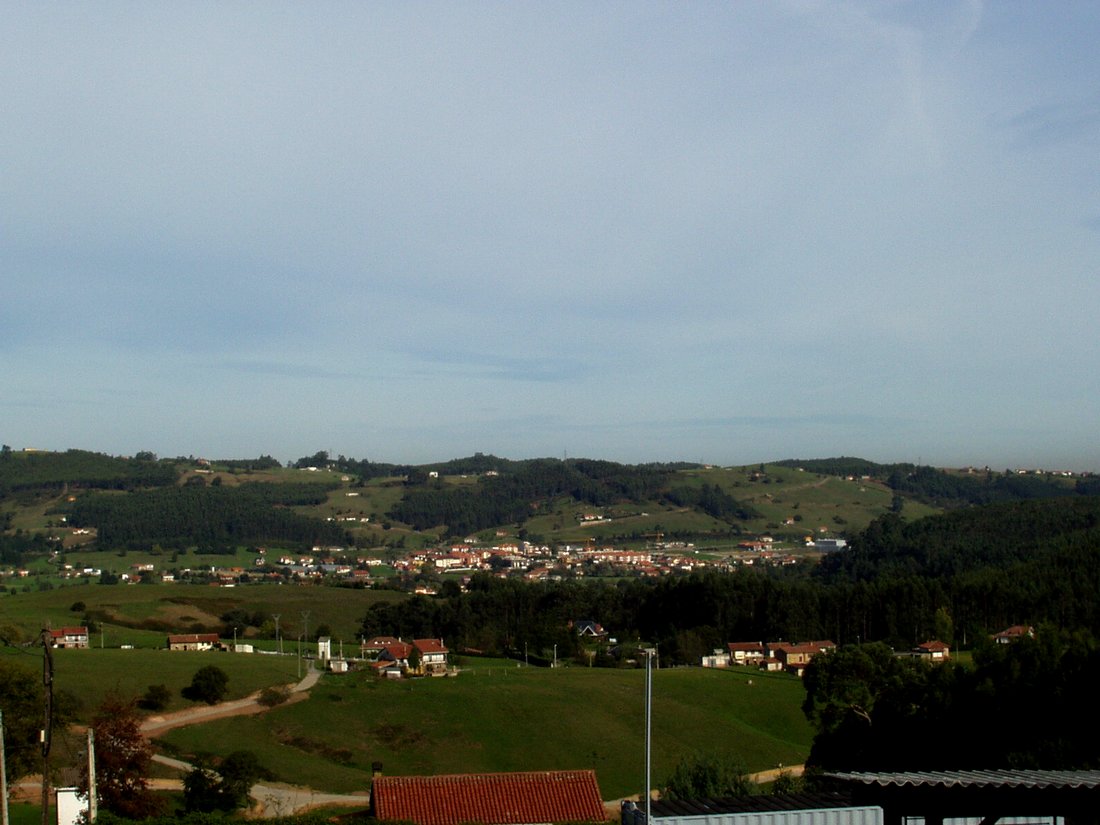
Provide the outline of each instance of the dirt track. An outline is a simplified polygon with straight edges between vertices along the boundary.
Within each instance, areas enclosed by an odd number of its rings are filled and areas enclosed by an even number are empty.
[[[257,802],[250,812],[251,816],[269,818],[300,813],[319,806],[345,806],[366,808],[370,802],[368,790],[355,794],[332,794],[319,792],[309,788],[281,783],[256,783],[249,794]],[[141,725],[141,731],[149,739],[173,729],[229,717],[262,713],[270,709],[259,702],[260,692],[247,697],[213,705],[189,708],[173,713],[147,717]],[[291,687],[287,704],[308,699],[308,692],[319,680],[321,673],[313,668],[311,663],[310,669],[300,682]],[[155,762],[185,773],[194,768],[190,763],[156,753],[153,758]],[[154,781],[154,787],[177,791],[182,785],[181,780],[166,779]]]

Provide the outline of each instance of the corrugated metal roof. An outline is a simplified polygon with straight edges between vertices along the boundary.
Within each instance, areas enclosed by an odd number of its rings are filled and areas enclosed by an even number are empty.
[[[1008,787],[1035,788],[1100,788],[1100,771],[1044,770],[959,770],[948,771],[876,772],[830,772],[824,776],[868,785],[887,786],[905,786],[966,787],[985,788]]]
[[[606,817],[594,770],[579,770],[433,776],[391,776],[375,778],[372,783],[372,807],[378,820],[407,820],[423,825],[457,825],[474,822],[496,825],[592,821],[604,821]]]
[[[851,794],[840,792],[804,792],[788,794],[770,795],[761,794],[745,796],[684,800],[663,799],[651,802],[650,809],[652,818],[702,816],[721,814],[789,811],[851,807],[853,803]]]

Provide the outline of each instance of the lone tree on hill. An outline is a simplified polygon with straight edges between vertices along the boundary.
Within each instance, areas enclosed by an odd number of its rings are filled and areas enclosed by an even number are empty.
[[[212,705],[220,701],[226,692],[229,677],[224,671],[214,665],[208,665],[199,669],[194,675],[190,684],[181,691],[183,697],[194,702],[202,701]]]

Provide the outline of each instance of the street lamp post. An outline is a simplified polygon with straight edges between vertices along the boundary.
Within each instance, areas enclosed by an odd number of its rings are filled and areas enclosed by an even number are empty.
[[[652,717],[652,669],[654,653],[654,649],[647,649],[646,654],[645,695],[645,779],[644,796],[645,824],[649,825],[651,820],[651,739]]]

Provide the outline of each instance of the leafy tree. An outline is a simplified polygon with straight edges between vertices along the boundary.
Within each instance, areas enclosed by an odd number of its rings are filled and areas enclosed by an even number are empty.
[[[39,731],[42,719],[43,695],[41,676],[10,662],[0,661],[0,709],[3,713],[6,764],[9,777],[13,780],[37,770],[39,765]]]
[[[211,766],[208,756],[195,757],[192,768],[183,779],[183,799],[186,812],[210,812],[221,809],[223,800],[220,791],[220,779]]]
[[[151,746],[140,732],[140,719],[136,711],[134,702],[112,694],[107,696],[99,708],[91,726],[94,736],[96,786],[100,807],[124,817],[139,819],[158,814],[162,804],[149,787],[148,774],[153,754]],[[83,788],[88,788],[86,775],[82,783]]]
[[[171,692],[167,686],[163,684],[149,685],[146,692],[137,702],[138,707],[147,710],[156,711],[160,711],[167,707],[171,699]]]
[[[684,756],[668,779],[663,794],[671,799],[699,799],[749,795],[756,789],[742,765],[727,754],[711,752]]]
[[[419,671],[421,660],[421,656],[419,650],[414,646],[412,646],[407,659],[409,670],[415,672]]]
[[[205,755],[197,758],[191,771],[185,776],[183,784],[185,810],[189,812],[229,811],[249,805],[249,793],[253,784],[265,774],[255,754],[251,751],[242,750],[229,753],[217,767],[213,767],[209,758]]]
[[[831,655],[815,658],[805,672],[807,699],[802,707],[817,730],[808,763],[824,769],[898,771],[1004,767],[1038,769],[1092,769],[1100,765],[1100,751],[1094,718],[1095,675],[1100,671],[1100,646],[1090,633],[1072,634],[1041,628],[1037,637],[1002,646],[985,640],[975,649],[973,669],[953,664],[932,665],[912,659],[894,657],[883,644],[843,648]],[[951,749],[943,748],[943,730],[952,732]]]
[[[789,770],[780,770],[772,785],[771,792],[774,795],[780,795],[796,793],[802,791],[804,786],[803,780],[799,777],[794,776]]]
[[[936,611],[934,615],[934,638],[935,638],[949,645],[953,644],[954,640],[954,624],[950,614],[946,607],[940,606]]]
[[[221,778],[220,789],[223,799],[232,808],[248,806],[249,796],[252,785],[263,776],[264,772],[255,753],[247,750],[239,750],[231,753],[223,760],[218,769]]]
[[[213,705],[220,701],[225,694],[229,677],[223,670],[213,665],[208,665],[199,669],[193,676],[191,683],[181,691],[182,695],[190,701],[201,701]]]

